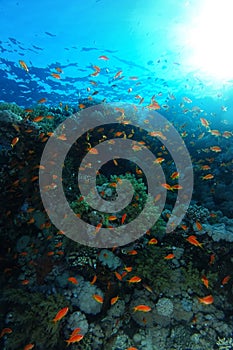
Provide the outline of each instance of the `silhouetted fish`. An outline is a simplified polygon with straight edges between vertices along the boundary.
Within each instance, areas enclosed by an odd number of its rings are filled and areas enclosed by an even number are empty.
[[[57,36],[56,35],[49,32],[45,32],[46,35],[53,37]]]
[[[43,48],[38,47],[34,45],[32,45],[32,47],[38,50],[43,50]]]

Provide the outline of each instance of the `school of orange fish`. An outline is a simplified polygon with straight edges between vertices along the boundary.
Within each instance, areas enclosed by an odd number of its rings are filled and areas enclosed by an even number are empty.
[[[200,117],[200,122],[198,139],[202,139],[207,134],[213,136],[213,145],[202,150],[208,154],[211,152],[218,153],[222,152],[221,139],[230,139],[233,135],[231,131],[225,130],[221,131],[219,130],[211,129],[211,124],[206,118]],[[116,279],[122,282],[126,281],[130,284],[144,283],[143,285],[148,291],[152,292],[151,287],[145,284],[141,277],[136,275],[126,280],[125,277],[128,273],[133,271],[133,266],[124,266],[124,273],[114,272]],[[215,176],[211,169],[211,164],[215,158],[207,158],[198,161],[198,166],[202,173],[200,180],[205,181],[212,180]],[[171,192],[182,190],[182,186],[173,182],[179,179],[180,174],[176,171],[170,174],[169,183],[161,183],[161,186]],[[43,121],[53,120],[54,115],[41,115],[31,118],[31,114],[33,114],[33,109],[25,109],[26,114],[25,121],[29,119],[34,123],[39,123]],[[66,135],[64,129],[61,134],[55,136],[53,132],[40,132],[38,138],[42,143],[47,141],[49,137],[57,137],[61,142],[66,141]],[[77,328],[71,333],[69,338],[64,340],[68,345],[80,342],[84,337],[80,332],[80,328]],[[168,106],[160,106],[155,95],[150,98],[150,103],[144,106],[149,110],[167,110]],[[184,236],[186,241],[198,249],[205,249],[204,244],[198,240],[196,236],[192,234],[188,236]],[[17,134],[11,141],[11,146],[12,150],[18,147],[21,141],[20,135],[21,131],[17,124],[13,126]],[[65,306],[59,310],[52,321],[55,323],[59,322],[66,316],[69,311],[69,307]],[[207,305],[214,303],[214,296],[210,293],[206,293],[207,295],[197,298],[200,303]],[[151,307],[140,303],[133,308],[132,312],[151,312]],[[154,163],[166,163],[166,150],[162,146],[157,158]],[[124,225],[127,219],[127,215],[123,214],[120,218],[114,215],[110,215],[108,219],[111,223],[120,219],[120,224]],[[56,67],[56,72],[51,72],[51,76],[55,79],[62,80],[63,69]],[[90,75],[92,80],[101,73],[101,68],[97,65],[92,65],[93,71]],[[24,178],[16,180],[12,185],[13,193],[18,186],[21,186],[29,180]],[[26,212],[32,217],[27,221],[28,225],[34,224],[35,220],[33,214],[35,208],[29,207]],[[114,137],[120,137],[129,138],[133,137],[134,129],[128,136],[125,132],[119,131],[115,133]],[[125,125],[130,124],[130,121],[125,118],[124,109],[120,108],[116,109],[121,115],[120,117]],[[115,81],[124,79],[123,72],[124,71],[120,70],[114,74],[113,79]],[[7,334],[11,334],[14,330],[10,328],[2,328],[0,335],[0,339]],[[156,237],[151,237],[148,231],[148,245],[155,245],[159,243]],[[140,152],[145,143],[141,140],[141,145],[136,144],[131,147],[134,152]],[[94,293],[93,298],[96,302],[103,304],[104,300],[102,296]],[[98,155],[98,151],[89,143],[87,151],[94,155]],[[204,274],[201,280],[208,291],[210,287],[208,279]],[[20,59],[19,64],[30,75],[30,70],[25,62]],[[154,137],[159,136],[163,139],[166,137],[160,132],[156,130],[149,135]],[[231,275],[227,275],[222,279],[221,284],[223,286],[227,284],[231,278]],[[133,98],[138,101],[139,105],[142,105],[144,101],[144,96],[137,95]],[[175,253],[170,253],[163,257],[168,261],[175,258]],[[71,275],[68,279],[69,283],[78,284],[77,279]],[[31,343],[25,345],[24,350],[28,350],[33,349],[36,344]],[[56,185],[56,176],[50,186],[44,190],[52,190]],[[119,296],[117,295],[111,299],[110,304],[113,305],[118,302]],[[196,227],[199,232],[203,229],[201,222],[196,221]],[[43,104],[47,102],[47,97],[42,97],[37,104]],[[102,55],[98,58],[104,62],[109,60],[108,56]],[[29,179],[32,183],[38,181],[38,175],[35,175]],[[41,229],[50,227],[51,223],[47,221],[41,226]],[[215,259],[215,255],[211,253],[209,264],[213,264]],[[87,99],[92,100],[94,96],[98,94],[98,91],[94,91]],[[92,285],[99,279],[96,274],[90,282]],[[96,227],[96,234],[102,228],[102,221]],[[134,250],[128,251],[128,255],[136,255],[138,250]],[[30,284],[30,280],[26,279],[21,282],[24,286]],[[133,75],[129,80],[139,82],[139,78]],[[191,99],[184,97],[183,99],[185,103],[192,103]],[[39,169],[44,170],[40,164],[33,167],[38,171]],[[83,109],[87,107],[82,103],[78,104],[79,109]],[[200,111],[200,107],[193,107],[193,113]],[[182,131],[181,135],[184,139],[187,135],[187,131]],[[184,233],[188,230],[187,226],[181,224]],[[130,95],[134,90],[130,86],[127,91]],[[52,256],[56,253],[48,250],[47,255]],[[30,135],[33,129],[28,129],[24,131]],[[113,159],[114,165],[118,166],[117,159]],[[62,255],[65,253],[61,250],[55,254]],[[141,173],[141,169],[135,169],[138,175]],[[56,248],[62,247],[62,242],[57,244]],[[130,347],[126,350],[138,350],[134,347]],[[96,85],[97,83],[91,80],[89,84]],[[9,217],[12,214],[8,211],[5,216]],[[220,166],[229,166],[229,164],[222,163]],[[175,99],[175,95],[171,95],[169,99]],[[155,202],[159,200],[159,194],[154,200]],[[92,91],[88,85],[87,92]],[[112,187],[116,186],[116,183],[111,183]],[[223,106],[222,108],[223,112],[227,108]],[[182,113],[187,113],[185,108]],[[110,144],[115,143],[111,139]],[[58,232],[58,234],[64,234],[64,232]],[[150,122],[145,120],[145,124]],[[182,130],[186,126],[181,126]],[[6,268],[5,273],[9,272]],[[25,254],[22,251],[21,255]]]

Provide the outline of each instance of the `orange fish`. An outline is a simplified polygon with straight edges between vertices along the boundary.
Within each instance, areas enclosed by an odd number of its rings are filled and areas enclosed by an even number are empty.
[[[135,145],[133,145],[132,148],[132,150],[136,152],[141,150],[142,149],[141,146]]]
[[[47,256],[53,256],[54,255],[54,251],[49,251],[48,253],[47,251]]]
[[[23,60],[19,60],[19,63],[22,68],[28,73],[29,73],[29,70],[26,64]]]
[[[163,133],[159,131],[152,131],[154,132],[150,132],[149,135],[155,137],[157,136],[164,140],[168,139],[163,135]]]
[[[77,106],[81,109],[84,109],[86,106],[83,104],[81,103]]]
[[[37,101],[40,105],[41,104],[44,103],[48,100],[45,98],[43,98]]]
[[[172,186],[168,185],[170,184],[164,183],[162,184],[161,185],[161,186],[168,190],[174,191],[173,190]]]
[[[62,134],[58,136],[57,139],[64,141],[68,140],[67,139],[66,135],[64,134]]]
[[[70,338],[78,334],[81,330],[81,328],[75,328],[72,332],[70,336]]]
[[[133,268],[132,266],[129,267],[125,266],[124,269],[125,271],[130,272],[134,269]]]
[[[40,177],[37,176],[35,176],[31,178],[31,182],[37,181],[36,180]]]
[[[226,275],[228,276],[224,277],[221,283],[223,285],[227,284],[231,277],[230,275]]]
[[[203,126],[208,128],[209,126],[209,122],[204,118],[200,118],[201,123]]]
[[[130,283],[139,283],[141,280],[141,278],[137,276],[135,276],[131,277],[128,281]]]
[[[151,307],[150,307],[146,305],[140,304],[142,305],[138,305],[133,308],[135,312],[136,311],[147,312],[151,311]]]
[[[115,74],[114,79],[118,78],[122,73],[122,70],[119,71]]]
[[[90,154],[94,154],[95,155],[99,153],[97,149],[95,148],[89,148],[88,151]]]
[[[206,288],[209,288],[209,281],[205,275],[203,275],[201,279]]]
[[[99,66],[93,65],[93,70],[94,68],[97,72],[101,72],[99,71],[101,70]]]
[[[12,333],[12,329],[10,328],[3,328],[0,334],[0,338],[1,338],[6,334],[11,334]]]
[[[99,56],[99,59],[105,60],[105,61],[110,59],[106,56],[104,55],[100,55],[102,56]]]
[[[202,246],[203,244],[199,242],[196,238],[196,236],[192,235],[190,236],[186,239],[190,244],[201,247],[202,248],[203,248]]]
[[[122,279],[123,278],[127,275],[127,273],[129,272],[125,271],[121,274]]]
[[[130,347],[125,350],[138,350],[138,348],[134,347]]]
[[[214,146],[210,147],[210,151],[211,150],[215,152],[220,152],[223,150],[218,146]]]
[[[153,163],[160,164],[164,161],[165,161],[165,159],[161,157],[157,158]]]
[[[158,243],[158,240],[155,238],[151,238],[148,243],[149,245],[153,245]]]
[[[225,138],[229,138],[233,136],[233,134],[231,132],[227,131],[226,131],[224,132],[223,132],[222,136]]]
[[[56,79],[60,79],[60,77],[61,79],[60,74],[56,73],[51,73],[51,76],[55,78]]]
[[[97,302],[102,304],[103,302],[103,297],[97,294],[93,294],[92,296],[94,300],[98,301]]]
[[[78,284],[78,280],[74,277],[69,277],[68,280],[70,282],[77,285]]]
[[[11,146],[12,148],[18,143],[19,139],[19,137],[15,137],[11,142]]]
[[[61,255],[59,256],[64,255],[64,252],[62,251],[57,251],[56,254]]]
[[[33,217],[26,222],[29,224],[31,224],[35,222],[35,219]]]
[[[97,278],[97,274],[96,276],[95,274],[91,282],[89,283],[92,285],[96,282]]]
[[[34,122],[39,122],[43,120],[44,118],[44,116],[38,116],[34,118],[33,121]]]
[[[30,350],[34,348],[34,344],[30,343],[30,344],[25,345],[23,349],[24,350]]]
[[[80,341],[83,339],[84,335],[78,334],[71,336],[68,340],[64,340],[67,342],[67,346],[68,345],[79,342]]]
[[[214,175],[210,174],[208,174],[204,176],[203,175],[202,180],[207,180],[215,178],[214,177]]]
[[[175,258],[175,255],[172,253],[168,254],[168,255],[164,257],[164,259],[169,260]]]
[[[55,68],[57,72],[62,73],[63,73],[62,69],[59,67],[57,67]]]
[[[97,224],[95,231],[97,234],[99,232],[102,226],[102,222],[101,222]]]
[[[124,224],[125,220],[127,216],[126,212],[125,215],[124,213],[121,219],[121,224]]]
[[[58,312],[53,320],[53,322],[55,322],[59,321],[68,313],[69,309],[68,307],[65,307],[63,308],[59,311]]]
[[[128,251],[127,254],[130,255],[135,255],[139,253],[135,250],[130,250],[132,251]]]
[[[142,170],[137,168],[136,166],[136,174],[141,175],[143,174]]]
[[[154,202],[156,202],[160,200],[161,196],[161,194],[157,194],[154,199]]]
[[[211,169],[209,165],[204,165],[202,166],[201,167],[202,170],[207,170]]]
[[[117,279],[121,281],[122,279],[122,278],[121,274],[116,271],[114,273]]]
[[[221,136],[221,134],[219,130],[209,130],[210,133],[214,136]]]
[[[183,189],[183,187],[181,185],[178,184],[171,186],[172,191],[174,188],[176,190]]]
[[[111,305],[113,305],[118,301],[119,297],[120,296],[118,296],[111,298],[111,302],[110,300]]]
[[[115,133],[114,136],[117,137],[118,137],[124,134],[125,133],[119,131]]]
[[[196,223],[195,223],[198,230],[201,231],[203,228],[200,222],[196,221]]]
[[[161,108],[159,104],[154,99],[150,104],[146,106],[147,109],[152,110],[157,110]]]
[[[109,221],[113,221],[117,220],[117,216],[113,215],[109,216],[108,219]]]
[[[112,187],[117,187],[117,183],[113,182],[115,183],[110,183],[109,186]]]
[[[214,263],[215,259],[215,254],[211,254],[210,257],[209,264],[212,265]]]
[[[171,176],[170,175],[171,179],[177,179],[179,176],[179,172],[173,172]]]
[[[29,254],[25,251],[18,254],[21,256],[27,256]]]
[[[212,295],[208,295],[208,296],[202,298],[198,298],[199,302],[207,305],[212,304],[214,301],[214,299]]]
[[[28,285],[30,281],[27,279],[23,279],[25,280],[22,280],[21,284],[24,285]]]
[[[33,167],[33,169],[38,169],[45,170],[45,167],[42,165],[35,165],[37,166]]]
[[[61,247],[63,243],[61,242],[57,242],[59,243],[55,244],[55,248],[60,248]],[[48,238],[47,237],[47,239],[48,239]]]

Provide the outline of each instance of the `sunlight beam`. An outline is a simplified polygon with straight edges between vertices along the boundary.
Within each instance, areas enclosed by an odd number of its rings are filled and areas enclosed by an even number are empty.
[[[206,0],[201,3],[200,11],[197,15],[193,23],[191,23],[192,27],[188,33],[188,45],[190,48],[190,64],[204,73],[218,79],[233,79],[233,21],[232,17],[233,9],[233,0]]]

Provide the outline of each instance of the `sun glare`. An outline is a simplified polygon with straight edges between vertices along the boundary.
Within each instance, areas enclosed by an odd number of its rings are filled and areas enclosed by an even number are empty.
[[[205,74],[217,79],[233,79],[233,38],[232,40],[233,32],[233,20],[232,16],[233,10],[233,0],[204,0],[202,3],[195,19],[191,24],[187,39],[190,50],[190,64],[195,68],[199,69]]]

